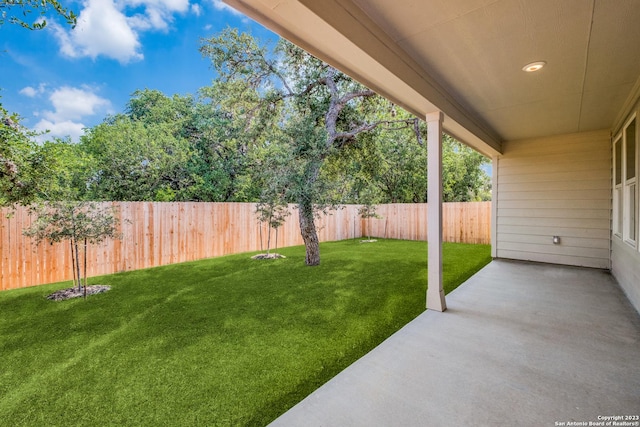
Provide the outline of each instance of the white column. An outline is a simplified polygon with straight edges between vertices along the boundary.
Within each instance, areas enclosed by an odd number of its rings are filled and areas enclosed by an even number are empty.
[[[427,309],[439,311],[446,311],[446,306],[442,276],[442,197],[442,126],[443,116],[442,112],[434,112],[426,115],[428,130],[427,134],[428,180],[427,199],[428,205],[428,277],[427,300]]]
[[[491,209],[491,254],[492,258],[497,258],[497,207],[499,194],[498,187],[499,159],[499,155],[494,155],[492,158],[492,186]]]

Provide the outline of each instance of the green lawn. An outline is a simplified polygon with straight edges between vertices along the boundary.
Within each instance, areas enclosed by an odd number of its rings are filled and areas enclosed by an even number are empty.
[[[322,265],[313,268],[304,266],[304,247],[280,249],[287,259],[256,261],[243,254],[118,274],[90,279],[90,283],[112,285],[112,291],[82,299],[54,302],[44,298],[54,290],[71,286],[68,282],[0,293],[0,424],[4,426],[224,426],[265,425],[389,336],[424,310],[426,287],[426,243],[390,240],[367,244],[351,240],[322,244]],[[489,245],[444,244],[445,290],[452,290],[491,260]]]

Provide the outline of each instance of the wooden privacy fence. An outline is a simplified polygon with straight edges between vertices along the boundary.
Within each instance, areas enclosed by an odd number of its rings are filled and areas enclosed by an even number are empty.
[[[491,202],[471,202],[469,203],[443,203],[443,241],[448,242],[483,244],[491,244]],[[422,204],[389,204],[377,206],[376,213],[382,218],[378,219],[374,218],[364,221],[363,228],[365,235],[370,232],[372,236],[378,237],[411,240],[427,240],[427,203]]]
[[[106,202],[112,205],[121,221],[122,240],[108,240],[102,244],[88,247],[88,276],[108,274],[249,251],[266,250],[268,227],[258,222],[254,203],[210,203]],[[19,207],[7,218],[8,210],[0,210],[0,291],[72,279],[73,275],[68,243],[49,244],[45,242],[38,246],[29,238],[22,235],[22,230],[30,226],[32,220],[26,208]],[[426,240],[426,204],[379,205],[377,211],[383,218],[363,220],[358,215],[358,206],[350,205],[321,216],[316,222],[321,242],[363,237],[367,235],[390,238]],[[476,243],[490,243],[490,202],[475,203],[445,203],[443,209],[443,236],[445,241]],[[291,214],[278,232],[278,247],[303,245],[299,230],[297,211],[293,204],[289,206]],[[272,234],[272,249],[275,242]]]

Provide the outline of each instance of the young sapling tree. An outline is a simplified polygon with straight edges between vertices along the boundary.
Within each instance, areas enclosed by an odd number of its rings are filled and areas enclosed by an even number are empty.
[[[381,219],[382,217],[376,213],[377,205],[370,203],[366,203],[358,208],[358,213],[360,218],[367,221],[367,240],[362,240],[361,242],[374,242],[376,241],[371,239],[371,218]]]
[[[120,238],[117,232],[118,221],[115,217],[112,206],[106,206],[93,202],[54,201],[37,203],[30,208],[30,212],[37,216],[31,226],[23,231],[24,235],[34,238],[38,245],[45,241],[52,243],[64,241],[69,241],[70,245],[72,262],[74,273],[74,285],[80,293],[84,285],[85,296],[86,296],[87,276],[87,257],[86,248],[88,244],[100,244],[108,238]],[[79,246],[84,244],[83,268],[81,269]]]
[[[277,254],[270,254],[272,229],[275,231],[275,250],[277,250],[278,229],[282,226],[286,219],[290,214],[290,212],[287,204],[280,199],[266,199],[256,204],[256,213],[260,222],[268,224],[267,246],[266,255],[258,257],[260,258],[278,258],[283,256]]]

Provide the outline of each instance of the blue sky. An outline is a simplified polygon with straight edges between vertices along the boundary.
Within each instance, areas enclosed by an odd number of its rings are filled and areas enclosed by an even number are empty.
[[[63,0],[61,4],[72,9],[79,15],[78,24],[74,30],[53,16],[47,16],[47,26],[44,30],[30,31],[6,22],[0,29],[0,102],[8,111],[18,113],[22,118],[23,125],[36,130],[50,130],[45,139],[70,136],[76,142],[84,129],[101,122],[107,115],[122,112],[132,93],[138,89],[157,89],[168,95],[196,95],[199,88],[209,85],[215,76],[208,60],[202,57],[198,50],[201,38],[212,36],[227,26],[237,27],[273,44],[277,36],[217,0],[87,0],[73,3]]]

